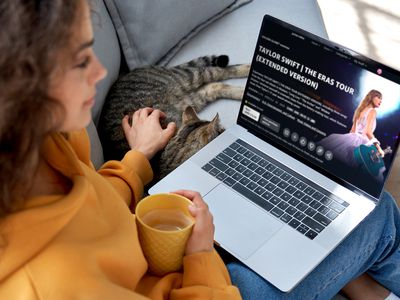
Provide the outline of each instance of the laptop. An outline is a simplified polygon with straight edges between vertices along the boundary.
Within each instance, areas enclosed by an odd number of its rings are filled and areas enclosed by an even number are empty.
[[[321,38],[266,14],[263,19],[236,124],[229,128],[149,190],[150,194],[183,189],[198,190],[207,203],[214,217],[216,243],[282,291],[287,292],[291,290],[317,266],[374,208],[379,200],[392,165],[399,142],[398,119],[400,115],[400,72],[330,41]],[[378,155],[376,146],[367,143],[351,147],[349,140],[354,139],[356,134],[349,134],[353,124],[353,115],[360,103],[372,89],[382,93],[382,101],[376,109],[376,128],[373,134],[386,152],[384,158]]]

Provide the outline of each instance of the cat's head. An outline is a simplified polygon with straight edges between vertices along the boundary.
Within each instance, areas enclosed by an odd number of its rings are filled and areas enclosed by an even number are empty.
[[[170,140],[162,154],[162,159],[168,161],[175,167],[180,164],[207,144],[224,131],[224,129],[220,123],[219,115],[218,114],[210,121],[200,120],[193,107],[189,106],[185,108],[185,109],[182,115],[182,122],[175,136]]]
[[[202,120],[200,119],[192,106],[187,106],[182,115],[182,124],[178,130],[177,137],[184,138],[186,141],[198,146],[198,150],[207,144],[224,131],[224,129],[221,124],[218,113],[215,116],[211,121]]]

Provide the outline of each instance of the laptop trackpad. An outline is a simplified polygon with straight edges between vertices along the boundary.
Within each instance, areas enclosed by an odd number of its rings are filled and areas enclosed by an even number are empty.
[[[267,213],[261,208],[232,190],[221,184],[204,197],[214,217],[215,231],[215,240],[224,248],[228,251],[239,256],[241,259],[246,259],[275,234],[284,224]]]

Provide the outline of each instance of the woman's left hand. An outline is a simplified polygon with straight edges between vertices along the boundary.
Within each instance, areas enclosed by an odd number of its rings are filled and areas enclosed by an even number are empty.
[[[381,149],[383,148],[378,147],[378,151],[380,156],[383,158],[384,158],[385,154],[383,150]]]
[[[126,138],[131,149],[137,150],[143,153],[149,160],[159,151],[164,148],[176,131],[176,126],[174,122],[169,123],[165,129],[161,128],[160,119],[165,117],[165,113],[157,109],[147,107],[137,110],[132,117],[132,123],[129,125],[129,116],[125,116],[122,121],[122,125]]]

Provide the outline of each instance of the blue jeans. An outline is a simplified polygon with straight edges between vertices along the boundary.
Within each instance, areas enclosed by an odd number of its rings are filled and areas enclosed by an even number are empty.
[[[385,192],[379,204],[370,214],[326,259],[297,286],[288,293],[282,292],[242,264],[238,262],[232,262],[227,265],[233,284],[237,286],[241,292],[243,299],[330,299],[336,295],[346,283],[366,272],[377,281],[395,294],[400,296],[400,216],[399,209],[390,194]]]

